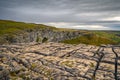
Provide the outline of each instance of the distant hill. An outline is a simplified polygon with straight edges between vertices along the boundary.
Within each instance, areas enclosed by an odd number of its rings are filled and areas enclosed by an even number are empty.
[[[23,22],[19,22],[8,20],[0,20],[0,44],[6,44],[17,43],[21,43],[38,42],[44,42],[44,40],[49,41],[56,42],[60,42],[72,44],[77,44],[81,43],[88,44],[96,45],[107,44],[119,44],[120,42],[120,31],[94,31],[82,30],[68,29],[62,28],[58,28],[54,27],[41,24],[27,23]]]
[[[41,24],[28,23],[20,22],[13,21],[9,20],[0,20],[0,44],[17,43],[23,43],[34,42],[38,41],[36,42],[40,42],[45,38],[49,38],[46,40],[50,41],[54,41],[57,42],[62,40],[69,39],[73,38],[79,35],[82,31],[80,32],[77,30],[72,29],[68,29],[58,28],[54,27]]]

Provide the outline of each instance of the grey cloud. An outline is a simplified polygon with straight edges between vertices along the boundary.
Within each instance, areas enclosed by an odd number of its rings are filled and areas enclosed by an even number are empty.
[[[120,29],[119,25],[120,23],[120,21],[110,20],[112,21],[102,20],[103,19],[111,17],[120,17],[120,0],[0,0],[0,19],[8,19],[20,21],[32,22],[41,23],[48,23],[55,22],[53,23],[61,22],[68,23],[72,23],[71,25],[75,23],[75,24],[79,25],[83,24],[90,25],[92,24],[93,25],[95,24],[109,27]],[[118,27],[115,27],[116,26]]]

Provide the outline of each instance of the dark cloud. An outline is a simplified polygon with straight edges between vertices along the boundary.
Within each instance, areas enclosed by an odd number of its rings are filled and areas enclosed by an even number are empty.
[[[78,29],[80,25],[85,26],[86,29],[90,28],[88,26],[88,25],[92,26],[93,29],[94,29],[93,25],[94,26],[96,26],[95,29],[96,29],[101,26],[102,27],[98,29],[104,28],[102,26],[107,29],[119,29],[120,31],[120,0],[0,0],[0,19],[8,19],[20,21],[30,22],[41,23],[50,24],[54,26],[63,27],[63,22],[64,23],[66,23],[64,26],[65,27],[69,26],[72,28],[77,28],[75,27],[76,25]],[[59,24],[59,25],[56,24],[60,23]]]

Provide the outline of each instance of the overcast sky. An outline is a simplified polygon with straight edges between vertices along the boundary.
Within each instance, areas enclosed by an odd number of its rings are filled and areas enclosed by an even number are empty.
[[[100,30],[120,30],[120,0],[0,0],[0,19],[14,20],[19,21],[37,23],[42,23],[48,25],[50,25],[63,28],[70,28],[81,29]]]

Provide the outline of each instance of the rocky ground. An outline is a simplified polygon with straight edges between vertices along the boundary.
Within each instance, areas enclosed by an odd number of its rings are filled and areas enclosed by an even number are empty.
[[[37,43],[23,44],[3,45],[0,46],[0,80],[45,80],[113,80],[117,79],[120,80],[120,47],[118,46],[111,48],[113,47],[109,45],[100,47],[95,46],[82,44],[76,45],[65,44],[61,43],[56,43],[51,42],[47,43]],[[118,57],[116,59],[115,53],[116,53]]]

